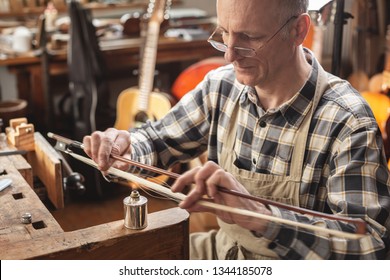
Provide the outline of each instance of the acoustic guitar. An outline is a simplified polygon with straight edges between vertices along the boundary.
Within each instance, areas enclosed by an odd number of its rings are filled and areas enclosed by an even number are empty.
[[[172,95],[178,100],[179,100],[188,92],[196,87],[204,78],[208,72],[222,66],[226,65],[226,60],[222,57],[210,57],[212,58],[207,58],[193,64],[188,67],[183,71],[179,75],[174,82],[171,88]]]
[[[114,127],[121,130],[127,130],[130,128],[138,127],[148,120],[154,120],[162,118],[171,109],[172,103],[167,95],[159,92],[153,91],[154,78],[157,50],[161,24],[167,16],[167,12],[171,4],[171,0],[155,0],[150,2],[147,9],[150,14],[150,18],[148,22],[147,27],[144,46],[142,50],[142,55],[140,69],[139,87],[133,87],[125,90],[120,93],[117,100],[117,115]]]
[[[121,130],[128,130],[142,125],[148,120],[156,120],[161,118],[166,115],[173,105],[168,95],[157,91],[153,91],[154,78],[157,50],[161,24],[168,16],[168,11],[171,4],[171,0],[150,0],[147,10],[150,14],[150,18],[148,22],[145,37],[145,42],[143,47],[140,51],[141,55],[139,87],[133,87],[125,90],[120,93],[117,100],[117,115],[114,127]],[[170,177],[163,175],[147,179],[159,183],[167,182]],[[179,165],[172,168],[177,172]]]
[[[387,29],[386,40],[386,54],[385,65],[384,70],[380,78],[381,84],[380,90],[376,91],[366,91],[361,93],[368,103],[373,111],[375,117],[380,129],[381,130],[385,145],[386,155],[389,160],[390,156],[390,141],[389,136],[390,123],[389,119],[390,115],[390,24]]]

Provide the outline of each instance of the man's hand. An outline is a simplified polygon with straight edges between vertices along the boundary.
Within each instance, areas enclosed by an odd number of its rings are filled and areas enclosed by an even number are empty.
[[[220,219],[227,223],[236,224],[253,231],[261,233],[266,229],[267,221],[251,217],[247,217],[242,215],[229,213],[222,211],[210,209],[197,205],[197,201],[206,196],[212,199],[216,204],[221,204],[240,209],[244,209],[267,215],[271,215],[271,211],[261,203],[222,192],[218,190],[220,187],[247,194],[249,192],[230,174],[213,162],[207,162],[203,167],[199,167],[189,170],[178,178],[171,189],[174,192],[180,192],[188,185],[195,184],[185,200],[180,203],[180,207],[191,212],[202,211],[207,211],[215,213]]]
[[[113,129],[115,128],[110,128],[105,131],[97,131],[93,132],[90,136],[86,136],[83,138],[84,150],[88,156],[89,156],[97,163],[100,170],[105,171],[112,166],[124,170],[128,168],[127,164],[110,158],[110,155],[119,155],[125,157],[130,158],[130,134],[128,131]]]

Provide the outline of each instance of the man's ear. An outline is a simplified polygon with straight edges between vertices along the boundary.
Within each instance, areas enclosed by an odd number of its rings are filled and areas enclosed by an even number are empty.
[[[309,31],[311,20],[310,16],[306,13],[299,15],[298,17],[293,28],[292,36],[292,40],[293,40],[296,46],[297,46],[301,45],[304,41]]]

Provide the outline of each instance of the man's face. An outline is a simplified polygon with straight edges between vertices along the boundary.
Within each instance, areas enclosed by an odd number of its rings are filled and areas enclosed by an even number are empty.
[[[271,82],[273,77],[280,67],[284,66],[284,59],[287,49],[283,44],[281,32],[278,32],[281,27],[278,10],[277,1],[261,0],[220,0],[217,2],[218,24],[222,31],[225,44],[229,47],[225,54],[225,59],[234,65],[237,80],[242,83],[251,86],[255,86],[263,84],[267,81]],[[233,47],[251,48],[255,50],[256,54],[252,57],[247,57],[240,55],[235,51]]]

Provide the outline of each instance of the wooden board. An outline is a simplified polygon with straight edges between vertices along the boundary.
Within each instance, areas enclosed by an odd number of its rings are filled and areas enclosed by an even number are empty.
[[[30,187],[33,188],[33,173],[31,165],[28,163],[22,155],[15,155],[13,156],[6,157],[12,164],[19,172],[22,176],[27,182]],[[9,150],[15,150],[13,149],[6,149]]]
[[[0,259],[94,259],[103,259],[107,260],[120,259],[189,259],[189,250],[188,213],[178,208],[169,209],[149,214],[148,219],[148,227],[142,230],[131,230],[124,227],[123,220],[116,221],[92,227],[71,232],[66,232],[44,237],[35,238],[33,243],[27,240],[14,243],[10,246],[6,246],[7,255],[0,254]]]
[[[46,140],[39,132],[35,132],[34,136],[35,142],[35,151],[29,152],[27,156],[27,161],[31,164],[34,175],[38,177],[42,182],[45,186],[47,193],[48,197],[53,204],[58,210],[64,207],[63,180],[62,169],[61,164],[60,157],[53,147],[49,144]]]
[[[63,178],[61,157],[39,132],[34,132],[34,150],[27,153],[27,156],[18,155],[8,156],[7,158],[11,161],[13,165],[32,188],[34,188],[34,176],[38,177],[40,181],[44,184],[48,197],[57,210],[64,207]],[[12,151],[16,149],[10,145],[0,150],[4,151]]]
[[[8,178],[12,180],[12,185],[1,192],[0,193],[0,242],[2,249],[0,254],[0,258],[4,259],[8,253],[5,249],[7,244],[13,244],[20,241],[25,240],[31,241],[42,236],[49,236],[53,234],[62,232],[61,227],[43,204],[34,191],[13,165],[12,161],[7,157],[0,157],[0,164],[5,170],[7,174],[0,177],[1,178]],[[32,213],[32,220],[33,224],[25,225],[21,223],[21,216],[27,212]]]

